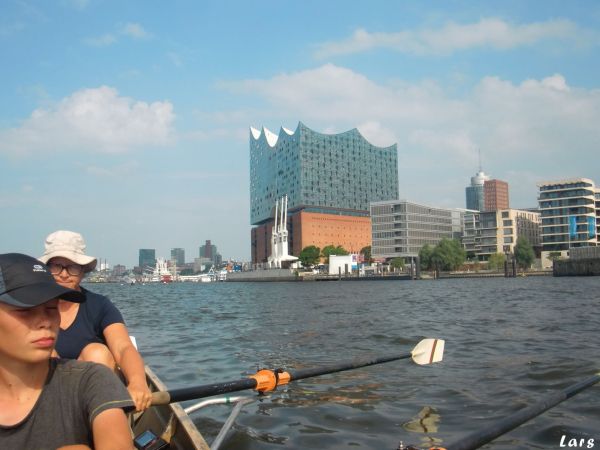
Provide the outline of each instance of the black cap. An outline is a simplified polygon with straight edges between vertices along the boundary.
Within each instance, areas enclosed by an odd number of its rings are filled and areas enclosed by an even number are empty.
[[[34,258],[23,254],[15,253],[0,254],[0,302],[19,307],[28,308],[37,306],[55,298],[59,298],[74,302],[81,302],[85,300],[85,296],[80,292],[63,287],[57,284],[46,265]]]

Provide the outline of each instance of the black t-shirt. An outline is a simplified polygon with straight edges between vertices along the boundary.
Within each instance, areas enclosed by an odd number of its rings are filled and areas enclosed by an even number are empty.
[[[79,308],[75,319],[71,325],[66,329],[60,329],[56,344],[56,351],[61,358],[73,359],[77,359],[84,347],[91,343],[101,343],[107,345],[103,333],[106,327],[115,323],[124,323],[122,315],[113,303],[106,297],[81,288],[86,298],[84,302],[79,304]]]
[[[20,423],[10,426],[0,426],[0,449],[18,449],[37,450],[54,449],[67,445],[84,444],[93,448],[92,425],[95,418],[102,412],[109,409],[120,408],[128,410],[133,407],[133,403],[124,385],[107,367],[94,363],[51,358],[48,377],[39,398],[30,412]]]

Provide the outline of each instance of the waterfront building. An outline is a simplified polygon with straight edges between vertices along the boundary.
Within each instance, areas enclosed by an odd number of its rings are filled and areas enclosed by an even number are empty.
[[[124,265],[118,264],[114,266],[112,270],[112,276],[117,277],[123,276],[127,271],[126,267]]]
[[[174,261],[177,266],[180,267],[184,266],[185,262],[185,250],[182,248],[172,248],[171,251],[171,261]]]
[[[211,261],[216,265],[220,265],[222,262],[222,256],[218,252],[216,246],[211,243],[211,240],[206,240],[204,245],[199,247],[199,258],[205,258]]]
[[[483,211],[495,211],[503,209],[509,209],[509,188],[507,182],[495,179],[484,181],[484,200]]]
[[[139,267],[142,272],[148,268],[154,268],[156,261],[155,249],[139,249]]]
[[[484,185],[485,181],[490,180],[490,177],[487,175],[480,169],[474,177],[471,177],[471,182],[470,186],[466,187],[465,191],[466,195],[466,209],[480,211],[484,210]]]
[[[469,260],[477,256],[480,246],[481,238],[481,231],[480,212],[472,210],[465,210],[463,217],[463,221],[461,242]]]
[[[518,237],[525,237],[534,248],[539,248],[541,242],[540,237],[540,214],[536,212],[514,209],[502,209],[502,210],[483,212],[479,213],[479,242],[475,249],[475,253],[479,260],[488,260],[490,255],[497,253],[513,253]]]
[[[260,131],[250,127],[250,189],[251,231],[252,263],[266,262],[270,252],[275,202],[279,198],[288,195],[288,235],[289,253],[297,257],[304,246],[313,245],[322,248],[327,245],[342,245],[346,250],[356,252],[371,244],[371,224],[369,214],[369,202],[396,199],[398,194],[397,146],[379,147],[370,143],[355,129],[339,134],[323,134],[312,130],[300,122],[294,132],[282,127],[277,135],[263,127]]]
[[[538,199],[541,216],[542,262],[543,267],[551,266],[551,256],[568,256],[570,248],[597,246],[598,240],[598,214],[596,205],[598,200],[598,191],[593,180],[586,178],[575,178],[555,181],[547,181],[538,183],[539,193]]]
[[[466,210],[441,208],[417,204],[404,200],[394,200],[371,203],[372,239],[372,257],[376,259],[388,259],[398,257],[413,259],[417,257],[421,248],[425,245],[435,246],[444,238],[461,240],[463,221]]]

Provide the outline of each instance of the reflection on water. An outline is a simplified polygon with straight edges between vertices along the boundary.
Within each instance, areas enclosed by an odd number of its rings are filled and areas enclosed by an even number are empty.
[[[399,443],[418,445],[443,445],[483,427],[555,391],[598,372],[600,314],[597,277],[573,278],[528,277],[515,279],[302,283],[233,283],[150,285],[143,286],[91,285],[90,289],[109,295],[121,309],[144,357],[168,386],[178,387],[237,379],[261,367],[298,369],[335,363],[354,358],[408,351],[424,336],[446,339],[445,362],[432,366],[419,367],[405,360],[295,382],[245,407],[223,448],[231,449],[308,448],[396,449]],[[591,388],[494,442],[489,449],[558,448],[561,433],[582,437],[595,437],[600,443],[600,387]],[[229,407],[219,406],[197,412],[193,418],[210,443],[228,414]]]

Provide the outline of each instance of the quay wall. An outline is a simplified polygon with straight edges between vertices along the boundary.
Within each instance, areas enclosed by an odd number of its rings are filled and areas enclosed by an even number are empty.
[[[581,259],[555,260],[553,266],[553,275],[558,277],[561,276],[596,276],[600,275],[600,258],[583,258]]]
[[[260,270],[232,273],[228,274],[225,281],[232,282],[244,282],[248,281],[259,282],[286,281],[301,281],[301,278],[294,274],[294,272],[289,269],[268,269],[264,270]]]

